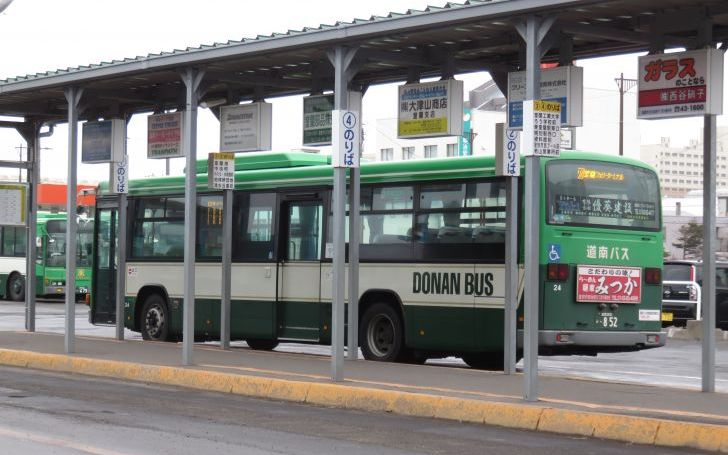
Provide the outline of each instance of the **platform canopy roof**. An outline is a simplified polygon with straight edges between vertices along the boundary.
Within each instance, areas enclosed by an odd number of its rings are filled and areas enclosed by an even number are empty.
[[[693,48],[707,43],[725,46],[728,39],[728,0],[471,0],[465,2],[362,19],[244,39],[52,71],[0,80],[0,115],[21,116],[52,122],[64,122],[68,111],[63,88],[73,85],[84,87],[82,119],[175,109],[184,105],[184,88],[178,72],[185,68],[194,67],[204,70],[202,105],[213,106],[229,102],[320,92],[333,89],[333,70],[326,53],[336,45],[358,47],[354,66],[358,69],[351,88],[362,89],[375,84],[488,70],[503,90],[507,72],[520,68],[524,59],[523,42],[515,28],[527,15],[536,14],[556,19],[545,41],[547,49],[543,62],[562,61],[676,47]]]

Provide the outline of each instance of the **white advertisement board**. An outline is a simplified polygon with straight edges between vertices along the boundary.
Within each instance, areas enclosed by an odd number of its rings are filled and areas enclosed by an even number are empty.
[[[223,106],[220,110],[220,150],[228,152],[246,152],[266,150],[271,150],[272,134],[272,104],[263,102],[256,102],[248,104]]]
[[[361,137],[361,124],[358,111],[344,110],[333,110],[333,116],[334,122],[332,132],[334,140],[332,155],[332,167],[346,167],[355,168],[359,167],[359,162]]]
[[[19,183],[0,183],[0,226],[25,226],[26,222],[26,210],[27,184]]]
[[[533,101],[530,100],[523,103],[523,133],[524,155],[529,156],[534,155],[538,156],[557,157],[560,155],[561,138],[560,128],[561,110],[561,103],[554,101],[537,100]]]
[[[450,79],[441,81],[401,85],[398,89],[398,138],[419,138],[449,136],[462,136],[463,122],[463,81]]]
[[[126,128],[126,122],[122,119],[111,119],[100,121],[90,121],[82,124],[82,139],[81,143],[82,155],[82,162],[87,164],[100,163],[108,163],[122,160],[125,152]]]
[[[230,190],[234,189],[234,180],[235,162],[234,164],[235,154],[228,152],[222,152],[218,153],[209,153],[208,158],[208,188],[216,190],[220,189],[225,190]]]
[[[183,111],[165,114],[156,114],[148,116],[147,149],[147,158],[152,159],[171,158],[184,156],[183,139],[182,131],[183,127],[184,115]]]
[[[718,49],[703,49],[691,51],[654,55],[646,55],[638,58],[638,106],[637,119],[657,119],[707,115],[708,114],[721,115],[723,102],[723,71],[724,53]]]
[[[561,105],[561,116],[560,123],[561,127],[572,126],[582,126],[583,108],[583,68],[574,66],[564,66],[541,71],[541,90],[540,99],[550,101],[558,101]],[[508,73],[508,127],[514,129],[521,129],[523,125],[523,102],[526,98],[526,71]]]
[[[505,176],[516,177],[520,175],[520,132],[517,130],[506,128],[504,123],[496,123],[496,145],[495,149],[496,153],[496,175],[501,176]]]

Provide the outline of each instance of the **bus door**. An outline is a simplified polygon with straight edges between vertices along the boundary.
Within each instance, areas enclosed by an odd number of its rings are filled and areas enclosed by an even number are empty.
[[[97,219],[94,227],[93,258],[95,268],[92,278],[90,322],[94,324],[115,324],[116,277],[117,263],[116,250],[118,226],[118,203],[115,198],[108,200],[98,200],[96,213]]]
[[[277,270],[278,274],[277,307],[278,337],[283,339],[307,341],[318,341],[321,318],[320,297],[321,263],[324,239],[323,234],[324,205],[319,192],[307,194],[287,194],[282,197],[280,208],[281,243],[279,248]]]

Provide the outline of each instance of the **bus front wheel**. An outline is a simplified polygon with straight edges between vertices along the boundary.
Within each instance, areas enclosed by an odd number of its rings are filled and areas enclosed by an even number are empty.
[[[377,361],[398,361],[403,351],[403,324],[397,311],[390,306],[382,303],[377,303],[368,308],[362,318],[359,334],[361,349],[365,359]]]
[[[9,299],[13,301],[20,301],[24,300],[25,296],[25,282],[23,278],[20,274],[13,274],[8,281],[7,288],[8,293],[7,294]]]
[[[144,340],[161,341],[167,341],[169,337],[169,316],[166,304],[164,298],[158,294],[151,294],[146,299],[142,310],[141,325],[141,333]]]

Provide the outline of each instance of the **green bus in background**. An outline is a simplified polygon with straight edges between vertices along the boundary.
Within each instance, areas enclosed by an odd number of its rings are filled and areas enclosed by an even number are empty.
[[[361,164],[360,330],[358,339],[365,358],[370,360],[420,362],[430,358],[455,355],[474,368],[501,368],[503,363],[503,320],[505,285],[506,179],[495,175],[495,157],[472,156]],[[659,347],[666,343],[661,323],[662,230],[659,183],[655,172],[642,162],[621,157],[581,152],[563,152],[560,158],[541,159],[540,244],[539,282],[524,284],[522,266],[519,275],[519,296],[526,285],[540,287],[539,345],[542,354],[591,354]],[[250,153],[236,158],[233,212],[231,338],[245,340],[253,349],[272,349],[281,342],[329,344],[331,340],[332,242],[332,169],[329,157],[302,153]],[[151,340],[177,340],[181,338],[183,305],[184,176],[131,181],[129,185],[124,326]],[[195,339],[219,339],[222,235],[222,193],[207,189],[207,162],[197,162]],[[98,324],[114,323],[117,201],[102,185],[97,194],[91,322]],[[520,232],[523,228],[523,197],[521,192]],[[519,257],[523,258],[523,239],[519,239]],[[523,326],[519,305],[519,330]]]
[[[38,212],[36,244],[37,249],[36,266],[36,295],[42,297],[65,296],[66,262],[66,225],[67,217],[65,213]],[[26,289],[25,277],[26,265],[26,227],[0,227],[0,293],[5,299],[19,301],[24,300]],[[85,300],[91,286],[91,260],[93,233],[93,220],[77,217],[78,222],[77,241],[76,300]]]

